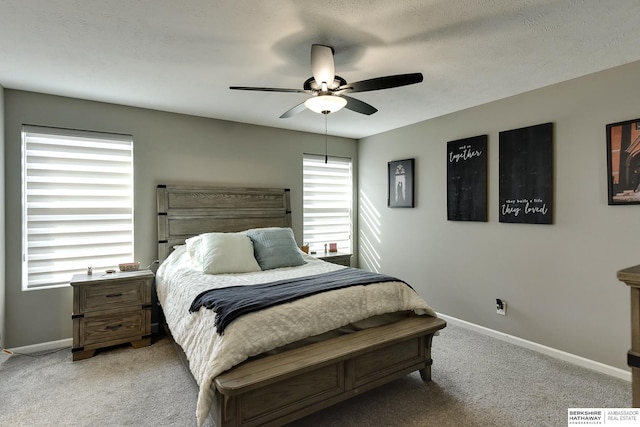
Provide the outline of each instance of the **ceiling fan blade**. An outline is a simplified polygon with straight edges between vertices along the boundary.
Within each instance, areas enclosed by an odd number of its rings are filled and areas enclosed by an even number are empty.
[[[232,86],[230,86],[229,89],[234,90],[238,90],[259,91],[276,92],[297,93],[308,93],[310,92],[300,89],[275,88],[255,87]]]
[[[306,108],[304,104],[304,102],[303,102],[299,104],[290,109],[281,115],[279,118],[288,118],[301,112]]]
[[[403,74],[374,78],[357,82],[347,84],[336,89],[339,90],[351,88],[350,93],[361,92],[385,89],[397,87],[419,83],[423,81],[423,75],[420,73],[412,73],[408,74]]]
[[[333,82],[335,77],[335,67],[333,54],[333,50],[331,47],[318,44],[313,44],[311,48],[311,67],[314,78],[318,86],[321,86],[323,82],[330,86]]]
[[[347,105],[346,103],[345,108],[349,109],[356,112],[367,115],[370,115],[378,111],[377,109],[369,104],[357,99],[347,96],[341,96],[347,100]]]

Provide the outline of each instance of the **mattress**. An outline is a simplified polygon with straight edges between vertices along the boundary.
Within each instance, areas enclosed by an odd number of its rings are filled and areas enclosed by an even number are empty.
[[[329,263],[304,254],[305,265],[280,268],[255,272],[231,274],[206,274],[193,267],[185,246],[178,246],[159,267],[156,277],[157,294],[168,326],[174,339],[182,348],[189,362],[189,367],[199,387],[197,410],[196,414],[199,426],[204,421],[209,411],[213,397],[213,392],[210,386],[216,376],[249,358],[293,344],[299,345],[303,340],[333,333],[341,328],[350,328],[360,323],[364,328],[371,319],[390,321],[385,317],[394,313],[410,311],[420,315],[437,315],[418,294],[404,283],[397,281],[345,288],[318,294],[242,316],[230,324],[222,335],[216,334],[214,311],[203,308],[194,313],[189,313],[189,308],[195,297],[205,290],[233,286],[246,286],[334,271],[345,267]]]

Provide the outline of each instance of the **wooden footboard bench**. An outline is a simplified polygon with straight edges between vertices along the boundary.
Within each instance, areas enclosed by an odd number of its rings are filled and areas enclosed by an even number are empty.
[[[212,385],[216,399],[211,412],[217,427],[270,425],[277,426],[287,423],[418,370],[423,380],[431,380],[431,342],[435,333],[447,325],[443,319],[426,316],[415,316],[391,324],[363,330],[281,353],[248,361],[218,376]]]

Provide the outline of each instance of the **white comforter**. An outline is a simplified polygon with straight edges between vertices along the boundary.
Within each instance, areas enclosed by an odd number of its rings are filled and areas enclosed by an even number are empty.
[[[157,270],[156,281],[157,293],[168,325],[175,340],[184,351],[189,361],[190,368],[199,386],[197,409],[197,421],[200,426],[206,418],[214,396],[210,386],[216,376],[250,357],[305,338],[323,333],[375,315],[413,309],[419,314],[437,315],[423,299],[407,286],[399,282],[350,287],[320,294],[245,315],[231,323],[222,336],[216,333],[214,311],[202,308],[196,313],[187,312],[193,300],[201,292],[207,289],[241,285],[248,285],[333,271],[344,267],[322,261],[305,255],[306,265],[298,267],[280,268],[256,273],[211,275],[205,274],[193,268],[184,246],[176,248]]]

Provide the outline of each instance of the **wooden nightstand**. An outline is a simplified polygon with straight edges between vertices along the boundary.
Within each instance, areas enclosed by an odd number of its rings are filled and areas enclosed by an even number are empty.
[[[350,266],[350,262],[351,254],[340,252],[326,252],[328,253],[323,253],[311,254],[315,257],[331,263],[337,264],[339,265]]]
[[[95,273],[91,275],[82,274],[74,275],[70,283],[73,288],[73,343],[72,352],[74,361],[92,357],[97,349],[129,342],[135,348],[151,345],[151,292],[154,275],[149,269],[131,272],[119,272],[111,274]]]

